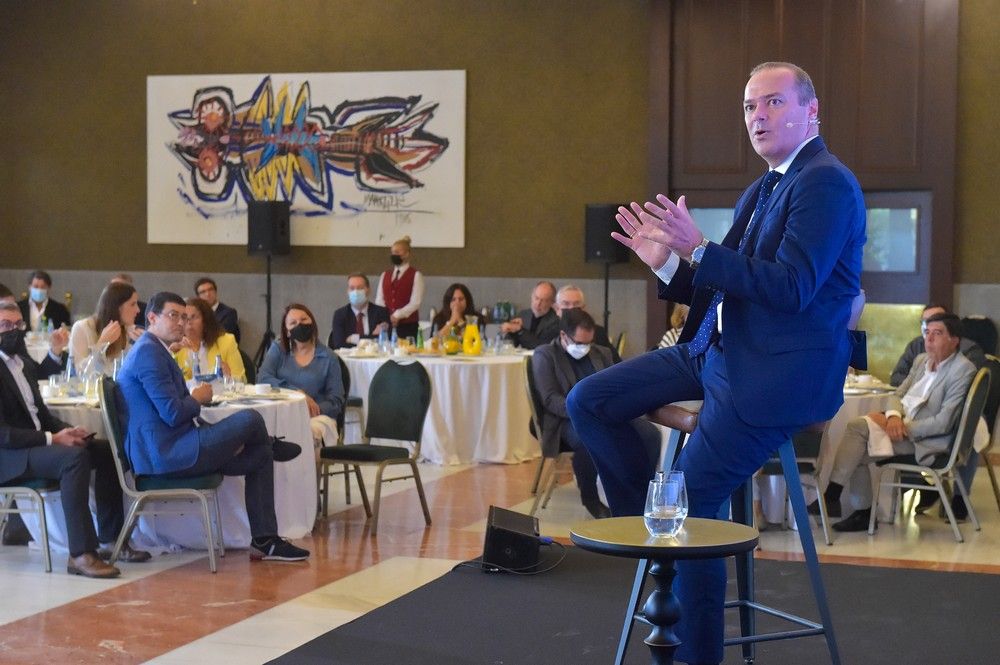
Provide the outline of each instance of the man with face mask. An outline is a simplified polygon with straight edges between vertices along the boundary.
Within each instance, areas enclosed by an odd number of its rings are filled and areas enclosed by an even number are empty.
[[[331,332],[328,339],[328,348],[333,349],[356,346],[361,338],[377,338],[380,332],[390,326],[389,309],[370,302],[370,284],[366,275],[356,272],[348,277],[348,287],[347,291],[349,303],[334,312]]]
[[[102,578],[119,576],[120,570],[102,561],[98,553],[99,540],[109,544],[116,539],[124,523],[122,496],[108,442],[95,440],[85,429],[69,426],[48,412],[39,392],[37,366],[26,354],[23,340],[26,326],[18,306],[3,302],[0,306],[0,483],[11,484],[22,478],[45,478],[59,481],[60,496],[66,522],[67,543],[70,555],[66,570],[71,574]],[[97,502],[99,533],[95,530],[89,507],[90,478],[92,469],[96,470],[94,489]],[[150,560],[149,553],[125,547],[119,560],[138,562]]]
[[[245,477],[245,499],[251,534],[250,559],[255,560],[298,561],[308,559],[309,552],[279,537],[274,506],[274,463],[293,459],[302,451],[299,445],[269,437],[262,415],[251,409],[242,410],[213,424],[204,423],[198,419],[202,406],[212,401],[211,384],[199,384],[188,392],[183,375],[167,347],[183,338],[186,315],[184,300],[176,293],[158,292],[151,297],[147,306],[148,327],[127,356],[118,376],[118,382],[129,411],[125,447],[135,474],[181,478],[217,473]]]
[[[49,298],[52,282],[51,276],[46,271],[36,270],[29,277],[29,284],[28,297],[18,302],[24,320],[29,323],[31,331],[40,331],[46,329],[50,321],[53,328],[59,328],[63,325],[69,325],[71,321],[69,312],[65,305]]]
[[[564,309],[560,318],[560,333],[554,340],[537,348],[532,359],[532,371],[537,391],[542,403],[541,424],[541,445],[544,457],[555,457],[563,450],[573,450],[573,467],[581,497],[581,502],[591,515],[597,518],[611,517],[610,510],[599,500],[596,484],[597,472],[590,454],[583,445],[570,420],[566,410],[566,396],[577,382],[613,364],[610,350],[594,343],[596,325],[592,317],[581,308]],[[647,448],[651,463],[655,463],[659,453],[660,435],[654,425],[642,419],[636,419],[631,423]]]

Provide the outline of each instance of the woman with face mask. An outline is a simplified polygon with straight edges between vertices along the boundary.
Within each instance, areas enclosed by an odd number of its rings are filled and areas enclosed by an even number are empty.
[[[265,357],[258,373],[258,381],[274,386],[299,390],[305,393],[313,428],[314,441],[318,444],[334,445],[336,438],[336,419],[343,410],[345,399],[339,361],[328,347],[319,342],[316,320],[309,308],[299,303],[291,303],[284,309],[280,337],[272,344]]]
[[[91,354],[97,354],[99,363],[105,373],[111,375],[114,360],[123,357],[142,333],[143,329],[136,326],[135,320],[139,310],[138,303],[138,294],[132,285],[114,282],[107,285],[101,293],[94,314],[73,324],[70,334],[70,352],[77,372],[81,372]]]
[[[186,303],[186,320],[183,339],[175,346],[170,346],[175,358],[184,373],[186,381],[193,379],[193,369],[196,363],[204,375],[214,370],[216,356],[221,357],[224,375],[234,377],[240,381],[245,381],[245,367],[234,335],[225,331],[220,324],[208,302],[199,298],[187,298]]]
[[[424,281],[422,273],[411,265],[411,240],[409,236],[404,236],[393,243],[390,256],[392,267],[382,273],[378,281],[375,304],[388,308],[390,315],[390,324],[395,327],[400,338],[416,336],[418,324],[419,310],[424,294]]]

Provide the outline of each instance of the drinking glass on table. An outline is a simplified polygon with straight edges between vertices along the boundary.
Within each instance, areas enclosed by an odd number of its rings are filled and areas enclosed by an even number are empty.
[[[688,505],[684,475],[682,471],[673,471],[666,473],[658,471],[654,479],[650,481],[644,513],[644,521],[647,529],[653,537],[668,537],[675,536],[681,528],[688,513]]]

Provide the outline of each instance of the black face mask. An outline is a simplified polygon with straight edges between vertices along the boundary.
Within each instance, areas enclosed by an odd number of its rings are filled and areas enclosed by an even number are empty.
[[[403,259],[400,255],[390,254],[390,260],[392,264],[398,266],[403,263]]]
[[[27,350],[25,344],[25,331],[15,329],[0,334],[0,351],[9,356],[20,355],[27,355]]]
[[[302,343],[311,341],[313,337],[315,328],[312,323],[301,323],[289,331],[289,335],[292,340]]]

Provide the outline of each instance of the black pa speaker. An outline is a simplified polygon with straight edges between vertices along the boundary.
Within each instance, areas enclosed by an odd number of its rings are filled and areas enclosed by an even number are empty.
[[[290,201],[249,201],[248,206],[248,254],[253,255],[259,254],[282,255],[290,254]]]
[[[612,230],[622,231],[615,218],[619,204],[587,204],[585,218],[585,260],[589,262],[610,263],[624,263],[628,261],[628,249],[610,236]]]
[[[539,538],[538,521],[535,517],[496,507],[491,505],[489,511],[485,537],[482,570],[488,572],[497,572],[506,569],[521,572],[528,572],[536,569],[539,561]]]

